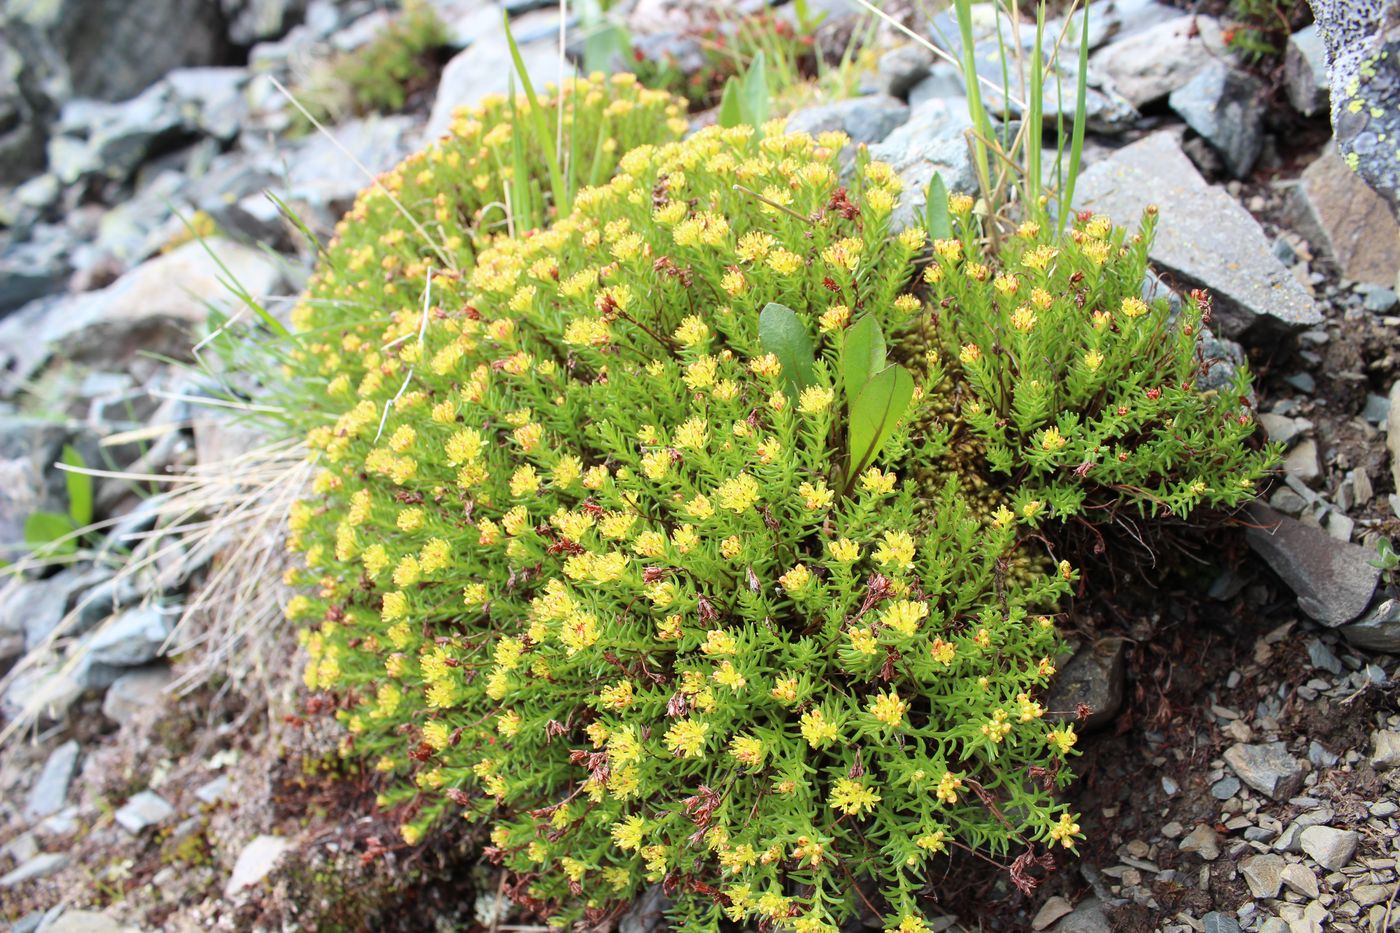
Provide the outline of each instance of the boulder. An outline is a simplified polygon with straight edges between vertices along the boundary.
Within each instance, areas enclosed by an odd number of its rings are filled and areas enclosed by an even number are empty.
[[[59,349],[69,361],[90,364],[106,370],[121,370],[140,351],[186,356],[193,341],[187,331],[205,322],[211,305],[231,310],[238,302],[225,285],[225,273],[259,301],[275,293],[283,279],[278,264],[261,251],[215,236],[200,242],[190,242],[133,269],[111,285],[97,291],[33,303],[0,321],[0,369],[12,386],[34,375]]]
[[[49,125],[68,90],[66,69],[61,60],[39,31],[22,21],[9,18],[0,10],[0,187],[18,184],[41,171],[45,163],[45,149]]]
[[[881,142],[870,147],[870,158],[890,163],[904,185],[891,219],[891,229],[896,232],[921,222],[926,200],[925,190],[935,174],[940,174],[949,193],[973,193],[978,189],[965,132],[971,125],[964,98],[934,98],[912,110],[907,122],[895,129]]]
[[[0,236],[0,318],[35,299],[63,290],[72,269],[70,260],[74,245],[72,234],[62,224],[41,224],[30,228],[24,239]]]
[[[1295,227],[1329,258],[1334,260],[1344,278],[1394,289],[1400,270],[1400,228],[1389,204],[1348,167],[1333,144],[1329,144],[1318,158],[1304,171],[1290,198],[1290,211]]]
[[[1182,151],[1177,133],[1165,129],[1123,148],[1084,171],[1078,182],[1075,207],[1108,214],[1117,224],[1134,225],[1149,205],[1158,206],[1159,219],[1149,258],[1188,286],[1207,288],[1215,298],[1215,322],[1225,336],[1245,343],[1274,340],[1323,321],[1312,299],[1272,251],[1270,241],[1253,217],[1223,189],[1208,185]]]
[[[177,67],[223,63],[231,51],[224,36],[223,17],[218,4],[207,0],[50,0],[46,2],[12,3],[7,6],[15,19],[42,33],[66,68],[73,94],[109,101],[125,100],[139,94],[166,73]]]
[[[880,94],[807,107],[793,113],[788,120],[787,128],[789,132],[804,132],[814,135],[831,131],[844,131],[854,143],[874,144],[881,141],[909,118],[910,108],[894,96]]]
[[[909,92],[915,85],[928,76],[935,57],[926,47],[917,43],[908,43],[885,52],[878,60],[877,73],[881,91],[885,94],[899,98],[907,98]]]
[[[426,139],[433,140],[447,133],[451,127],[454,113],[458,108],[472,105],[488,94],[506,94],[513,84],[517,93],[523,92],[506,39],[503,24],[498,20],[495,28],[481,35],[467,48],[452,58],[443,70],[425,134]],[[561,77],[557,37],[543,37],[530,41],[521,41],[521,34],[514,22],[512,26],[526,71],[536,89],[541,91],[546,83],[557,83]],[[562,77],[573,74],[572,66],[566,60]],[[538,13],[516,20],[527,24],[532,17],[550,14]]]
[[[162,80],[138,96],[118,104],[91,99],[74,99],[64,105],[49,143],[50,170],[66,185],[91,175],[100,175],[119,182],[126,182],[150,156],[185,136],[189,130],[172,85]]]
[[[1228,51],[1220,25],[1212,16],[1177,16],[1114,42],[1093,54],[1090,61],[1091,67],[1106,77],[1117,94],[1135,107],[1140,108],[1166,98],[1171,92],[1186,84],[1210,63],[1228,57]]]
[[[1400,158],[1396,154],[1395,140],[1400,139],[1400,28],[1400,3],[1395,0],[1309,0],[1327,52],[1331,113],[1334,135],[1343,160],[1388,202],[1393,212],[1400,208]]]
[[[1203,67],[1191,80],[1169,94],[1170,107],[1220,154],[1229,173],[1236,178],[1247,178],[1262,148],[1264,107],[1260,103],[1266,89],[1258,79],[1221,61],[1214,61]]]
[[[1352,621],[1365,612],[1375,591],[1380,572],[1372,563],[1374,552],[1360,546],[1336,540],[1320,529],[1297,521],[1257,502],[1246,509],[1252,524],[1245,536],[1251,546],[1297,595],[1299,606],[1307,615],[1327,626],[1335,627]]]
[[[231,140],[237,136],[246,110],[246,103],[242,92],[250,76],[246,69],[234,67],[204,67],[174,70],[165,76],[165,82],[170,86],[172,96],[182,110],[185,123],[204,133],[221,140]]]
[[[1301,115],[1309,117],[1326,110],[1328,105],[1327,56],[1321,35],[1315,23],[1297,31],[1290,37],[1285,53],[1285,86],[1290,103]]]

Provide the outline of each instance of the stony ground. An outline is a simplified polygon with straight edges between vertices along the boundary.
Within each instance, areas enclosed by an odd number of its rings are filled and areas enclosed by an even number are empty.
[[[1216,298],[1216,337],[1203,345],[1207,384],[1219,388],[1244,358],[1254,367],[1260,424],[1286,448],[1285,468],[1259,505],[1206,535],[1178,528],[1144,543],[1126,528],[1109,542],[1074,613],[1077,652],[1065,661],[1052,709],[1088,714],[1071,797],[1089,839],[1078,856],[1059,852],[1029,896],[1014,889],[1002,867],[956,858],[930,883],[930,925],[949,930],[1378,931],[1400,928],[1400,717],[1397,713],[1400,589],[1374,565],[1379,538],[1400,534],[1399,231],[1389,207],[1354,177],[1331,147],[1320,37],[1302,29],[1277,62],[1248,68],[1228,56],[1225,23],[1148,0],[1094,4],[1089,160],[1077,204],[1131,223],[1150,202],[1162,210],[1153,260],[1167,288],[1207,287]],[[188,17],[182,0],[161,0],[167,18],[189,21],[179,49],[132,41],[101,52],[115,100],[100,101],[76,39],[52,24],[7,16],[0,62],[22,61],[16,93],[0,84],[3,168],[0,237],[0,545],[15,552],[29,512],[67,509],[66,485],[51,465],[71,443],[85,459],[141,475],[223,470],[253,442],[199,402],[208,383],[150,353],[184,356],[222,290],[215,256],[275,311],[285,310],[313,260],[261,192],[272,189],[324,236],[371,171],[381,171],[443,129],[453,107],[505,87],[509,70],[498,5],[484,0],[433,0],[451,33],[436,87],[417,87],[403,114],[342,114],[330,136],[296,133],[294,110],[272,82],[296,86],[336,55],[369,43],[393,13],[359,0],[222,0],[223,18]],[[114,519],[91,562],[13,582],[0,595],[0,672],[5,722],[38,697],[46,709],[0,757],[0,918],[18,930],[199,929],[511,929],[497,874],[474,865],[466,835],[408,851],[372,806],[373,781],[341,770],[327,709],[307,708],[295,689],[295,646],[276,629],[252,652],[215,613],[193,612],[234,554],[224,539],[165,547],[147,535],[173,500],[148,483],[99,480],[96,513]],[[816,105],[792,117],[805,130],[843,129],[896,167],[908,189],[897,216],[913,217],[935,170],[955,189],[973,187],[959,78],[890,30],[859,100]],[[622,7],[640,47],[698,55],[684,3],[643,0]],[[531,73],[553,77],[559,16],[550,3],[507,3]],[[218,233],[204,246],[190,242],[175,211],[198,212]],[[822,42],[852,30],[853,6],[832,0]],[[654,895],[622,922],[629,933],[659,929]],[[951,24],[899,11],[911,25],[946,44]],[[122,546],[150,563],[135,576],[118,576]],[[211,663],[211,646],[227,641],[248,664]],[[98,0],[63,0],[64,15],[93,14]],[[276,587],[264,586],[266,609],[276,616]]]

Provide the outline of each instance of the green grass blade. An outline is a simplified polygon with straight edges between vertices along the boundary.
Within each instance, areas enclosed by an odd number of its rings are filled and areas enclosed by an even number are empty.
[[[69,514],[75,526],[80,527],[90,523],[93,515],[93,481],[91,476],[85,473],[70,471],[63,471],[69,500]],[[78,450],[71,445],[64,445],[61,460],[64,464],[81,469],[86,468],[87,464]]]
[[[1073,196],[1081,164],[1086,121],[1087,76],[1089,41],[1089,5],[1086,1],[1082,13],[1082,25],[1079,50],[1075,112],[1069,165],[1059,210],[1059,230],[1063,232],[1073,207]]]
[[[1041,184],[1043,133],[1043,97],[1044,77],[1042,44],[1044,38],[1045,0],[1040,0],[1037,6],[1035,43],[1031,57],[1029,100],[1026,129],[1026,170],[1024,184],[1026,217],[1038,218],[1042,211],[1039,203]]]
[[[549,175],[557,216],[562,217],[571,211],[571,200],[561,169],[554,139],[549,133],[544,114],[517,43],[510,28],[510,17],[508,12],[503,11],[503,24],[516,73],[520,79],[529,107],[528,121],[531,132],[543,150]]]
[[[993,137],[990,120],[983,101],[977,70],[971,15],[971,0],[955,0],[955,10],[961,41],[961,65],[967,93],[969,114],[977,131],[972,142],[976,172],[985,197],[990,200],[993,192],[985,140]]]

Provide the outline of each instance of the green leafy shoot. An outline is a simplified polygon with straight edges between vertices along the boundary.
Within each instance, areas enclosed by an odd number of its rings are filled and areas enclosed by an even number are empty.
[[[91,475],[80,471],[86,469],[87,465],[84,459],[77,449],[71,445],[64,445],[61,462],[77,469],[65,471],[64,475],[69,499],[69,515],[75,527],[85,526],[91,522],[93,517],[93,483]]]
[[[874,459],[906,410],[913,397],[915,385],[912,376],[901,366],[893,365],[885,368],[870,379],[849,407],[848,446],[851,467],[848,472],[848,487]]]

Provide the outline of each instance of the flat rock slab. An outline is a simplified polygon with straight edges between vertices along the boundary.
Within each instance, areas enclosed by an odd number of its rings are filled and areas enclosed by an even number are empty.
[[[1247,531],[1247,539],[1252,547],[1297,595],[1299,607],[1318,622],[1335,627],[1354,620],[1366,610],[1375,591],[1380,572],[1372,563],[1374,552],[1363,547],[1334,539],[1320,529],[1302,523],[1257,502],[1248,507],[1248,514],[1254,526]]]
[[[34,856],[0,878],[0,888],[10,888],[31,880],[48,876],[59,871],[67,865],[69,858],[66,853],[43,853]]]
[[[1242,861],[1240,869],[1254,897],[1259,898],[1272,898],[1278,895],[1282,882],[1282,874],[1286,864],[1283,857],[1272,853],[1257,855]]]
[[[1150,204],[1158,207],[1160,214],[1150,260],[1190,285],[1206,288],[1216,297],[1215,321],[1225,336],[1246,342],[1257,336],[1265,340],[1321,323],[1322,317],[1313,300],[1273,253],[1270,241],[1254,218],[1225,190],[1208,184],[1181,149],[1176,131],[1164,130],[1150,135],[1086,169],[1078,182],[1075,207],[1108,214],[1118,224],[1134,227]]]
[[[1319,825],[1305,828],[1300,835],[1299,840],[1302,850],[1321,866],[1329,871],[1338,871],[1350,863],[1359,843],[1359,835],[1354,831],[1336,829],[1332,827]]]
[[[26,815],[32,819],[42,818],[58,812],[63,808],[80,753],[80,747],[77,741],[71,740],[62,744],[51,753],[30,791],[26,807]]]
[[[1227,749],[1223,756],[1226,762],[1246,785],[1275,800],[1285,800],[1296,795],[1302,786],[1304,775],[1302,764],[1288,752],[1285,742],[1277,742],[1264,745],[1236,744]]]
[[[114,815],[115,820],[130,833],[136,834],[148,827],[160,823],[174,814],[174,808],[159,795],[151,791],[142,791],[128,800]]]
[[[259,835],[247,844],[239,855],[224,891],[225,897],[229,897],[241,890],[256,884],[269,874],[283,854],[291,847],[292,843],[285,838],[269,835]]]

